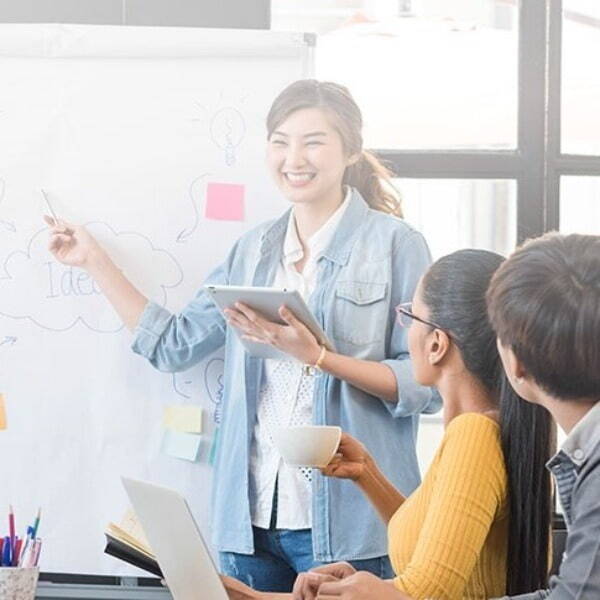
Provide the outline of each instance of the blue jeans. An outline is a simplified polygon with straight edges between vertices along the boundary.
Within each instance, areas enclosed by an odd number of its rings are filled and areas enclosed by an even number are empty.
[[[296,530],[253,528],[255,551],[253,555],[249,555],[227,552],[220,552],[220,562],[221,572],[237,579],[259,591],[290,592],[298,574],[325,563],[313,560],[312,533],[310,529]],[[387,555],[378,558],[349,561],[357,570],[368,571],[386,580],[395,576]]]

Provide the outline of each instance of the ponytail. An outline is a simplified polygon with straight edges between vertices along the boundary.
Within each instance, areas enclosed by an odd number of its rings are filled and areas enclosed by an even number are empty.
[[[403,214],[399,196],[395,191],[390,181],[392,174],[389,169],[382,164],[372,152],[362,150],[358,161],[347,168],[344,176],[343,183],[357,189],[371,208],[402,218]]]
[[[547,587],[549,538],[551,523],[551,492],[550,475],[545,466],[550,457],[554,441],[552,421],[548,412],[539,406],[528,403],[515,393],[505,375],[496,345],[496,336],[487,317],[486,293],[493,275],[505,259],[498,254],[484,250],[464,249],[438,259],[429,269],[423,279],[422,288],[423,299],[428,308],[431,321],[454,334],[454,339],[467,370],[479,380],[499,403],[501,443],[508,483],[508,533],[506,591],[511,596]]]
[[[524,401],[515,392],[502,372],[500,390],[500,407],[501,439],[508,480],[508,498],[509,512],[506,593],[511,596],[530,592],[547,587],[549,551],[549,538],[551,529],[552,499],[550,474],[544,465],[550,458],[554,440],[554,432],[550,415],[543,407]]]

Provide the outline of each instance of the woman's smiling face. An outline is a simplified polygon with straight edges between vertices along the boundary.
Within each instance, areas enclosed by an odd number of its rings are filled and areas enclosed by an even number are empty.
[[[276,183],[286,198],[293,203],[310,203],[317,202],[322,198],[328,198],[333,194],[340,194],[343,177],[347,166],[352,162],[346,152],[339,134],[324,111],[317,108],[307,108],[295,111],[276,128],[269,137],[267,149],[267,165]]]

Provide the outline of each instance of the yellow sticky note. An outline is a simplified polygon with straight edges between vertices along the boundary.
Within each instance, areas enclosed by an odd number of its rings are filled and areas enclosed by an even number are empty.
[[[4,397],[1,393],[0,396],[0,430],[3,430],[7,428],[6,412],[5,409]]]
[[[163,417],[163,424],[165,428],[177,431],[191,433],[202,433],[202,408],[188,405],[173,405],[165,407]]]

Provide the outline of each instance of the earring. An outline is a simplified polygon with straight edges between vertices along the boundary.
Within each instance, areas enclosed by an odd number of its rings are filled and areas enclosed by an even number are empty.
[[[522,385],[524,382],[524,378],[522,377],[516,377],[516,379],[515,380],[518,385]]]

